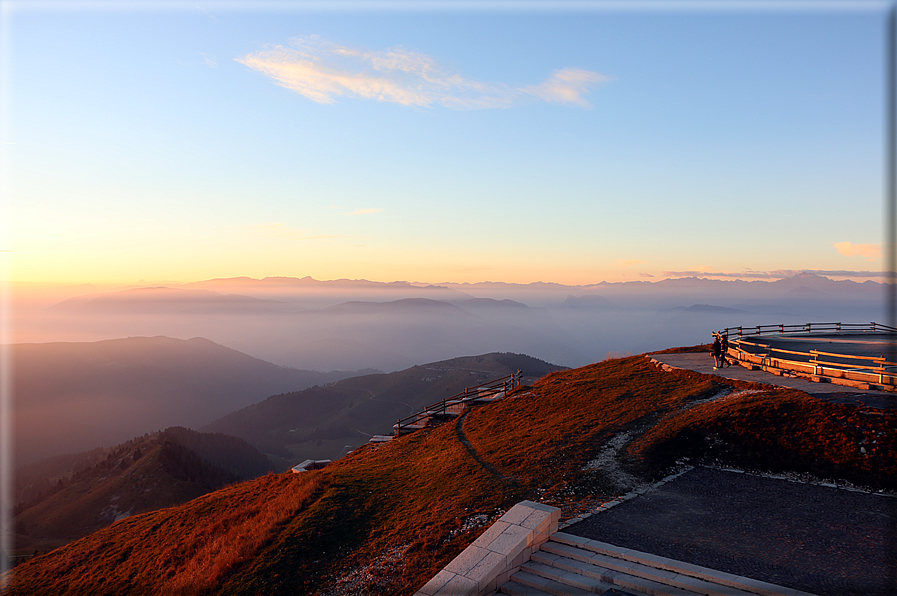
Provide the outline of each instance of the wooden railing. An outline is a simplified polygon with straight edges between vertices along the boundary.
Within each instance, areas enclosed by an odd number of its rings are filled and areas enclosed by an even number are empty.
[[[495,399],[501,394],[505,394],[520,385],[523,372],[519,370],[509,375],[471,387],[467,387],[463,391],[434,404],[427,406],[420,412],[398,420],[394,427],[394,435],[397,437],[404,433],[422,428],[432,416],[445,416],[462,409],[469,402],[480,399]]]
[[[893,387],[897,378],[897,362],[888,361],[885,356],[864,356],[815,350],[800,351],[773,347],[760,341],[750,341],[755,337],[774,334],[878,332],[883,333],[896,333],[896,328],[872,322],[867,324],[829,323],[809,323],[802,325],[760,325],[753,327],[732,327],[712,334],[716,336],[726,334],[730,335],[728,357],[755,364],[771,369],[786,370],[816,377],[839,378],[874,383]]]
[[[730,336],[735,335],[739,338],[747,336],[774,334],[850,332],[897,332],[897,328],[874,322],[866,323],[838,323],[831,323],[781,324],[773,325],[759,325],[752,327],[730,327],[716,333],[712,335],[725,334]]]

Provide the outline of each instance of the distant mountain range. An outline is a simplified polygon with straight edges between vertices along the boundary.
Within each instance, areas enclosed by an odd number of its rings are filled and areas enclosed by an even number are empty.
[[[774,281],[719,280],[694,277],[574,286],[549,283],[446,283],[437,285],[359,280],[320,281],[309,278],[229,278],[162,287],[132,288],[113,292],[85,293],[86,287],[71,290],[80,294],[49,307],[16,305],[16,335],[43,339],[64,337],[76,340],[134,336],[202,337],[273,363],[308,370],[352,370],[372,368],[388,372],[460,355],[503,351],[528,354],[547,361],[577,366],[601,360],[609,353],[633,353],[704,342],[712,330],[739,325],[820,322],[864,322],[885,320],[884,286],[876,282],[837,281],[807,272]]]
[[[54,455],[116,444],[142,434],[177,425],[198,427],[271,395],[331,382],[358,373],[344,372],[324,373],[278,366],[200,338],[182,340],[165,337],[133,337],[99,342],[69,343],[18,344],[10,347],[13,365],[15,409],[15,454],[17,466]]]

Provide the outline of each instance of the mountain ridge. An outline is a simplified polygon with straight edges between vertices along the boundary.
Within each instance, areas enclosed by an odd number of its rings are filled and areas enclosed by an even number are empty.
[[[897,412],[830,403],[799,391],[737,381],[686,371],[663,372],[642,355],[601,362],[577,369],[554,372],[514,392],[508,399],[470,410],[465,416],[386,443],[368,445],[321,470],[299,474],[275,474],[222,489],[178,507],[129,517],[68,546],[25,562],[16,569],[8,594],[59,594],[180,593],[236,595],[355,594],[410,596],[474,540],[514,503],[528,499],[560,507],[566,520],[628,491],[629,476],[651,482],[677,469],[679,460],[846,480],[877,490],[897,490],[897,436],[892,432]],[[604,469],[613,463],[627,474],[611,475]],[[601,455],[603,466],[589,465]],[[686,351],[707,351],[705,344]]]
[[[227,413],[278,393],[333,381],[353,374],[346,372],[321,373],[279,366],[201,338],[186,340],[157,336],[124,338],[94,342],[52,342],[41,344],[15,344],[9,347],[13,362],[16,436],[16,466],[57,454],[82,451],[96,447],[116,444],[145,433],[172,426],[201,426]],[[97,417],[92,411],[104,413],[104,418]]]

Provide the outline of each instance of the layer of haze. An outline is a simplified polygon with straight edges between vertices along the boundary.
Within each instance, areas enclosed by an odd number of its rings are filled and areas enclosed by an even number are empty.
[[[632,353],[707,342],[711,332],[729,326],[784,323],[884,321],[884,289],[878,282],[835,281],[809,272],[774,281],[713,280],[693,277],[653,282],[604,283],[588,286],[490,283],[421,285],[402,282],[384,283],[355,280],[320,281],[309,278],[221,279],[178,285],[106,289],[84,286],[24,290],[18,293],[12,338],[15,343],[91,341],[134,336],[201,337],[275,364],[320,371],[376,368],[387,372],[426,362],[495,351],[523,353],[563,366],[582,366],[613,354]]]

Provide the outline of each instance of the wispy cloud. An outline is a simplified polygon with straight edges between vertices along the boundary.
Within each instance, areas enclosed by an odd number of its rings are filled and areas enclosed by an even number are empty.
[[[584,97],[591,87],[598,83],[608,81],[608,77],[598,73],[576,68],[565,68],[556,71],[543,83],[528,88],[530,93],[546,101],[556,103],[568,103],[582,107],[590,107],[591,105]]]
[[[377,213],[382,211],[384,209],[378,208],[365,208],[361,209],[357,209],[351,212],[347,213],[347,215],[365,215]]]
[[[647,273],[642,272],[638,274],[640,277],[649,278],[653,278],[654,276],[654,275]]]
[[[255,235],[267,238],[297,240],[316,240],[337,238],[341,236],[331,235],[309,234],[307,231],[290,227],[281,223],[271,223],[267,224],[258,224],[245,227]]]
[[[882,249],[880,244],[854,244],[848,241],[835,243],[834,246],[839,253],[845,256],[860,256],[865,258],[869,261],[875,260],[881,257]]]
[[[576,68],[563,68],[556,71],[546,80],[536,85],[516,87],[501,83],[486,83],[472,80],[446,70],[431,57],[399,47],[381,51],[371,51],[351,48],[326,41],[316,35],[292,38],[289,47],[278,45],[235,59],[241,63],[264,74],[284,87],[322,104],[333,103],[341,96],[395,103],[407,106],[428,107],[438,105],[456,109],[505,108],[522,99],[535,98],[550,102],[590,107],[585,96],[594,85],[610,79],[599,73]]]
[[[197,6],[196,8],[202,12],[213,21],[217,23],[218,21],[217,17],[206,9],[201,6]]]
[[[203,58],[205,65],[211,68],[218,68],[218,63],[216,57],[212,54],[201,53],[200,53]]]

